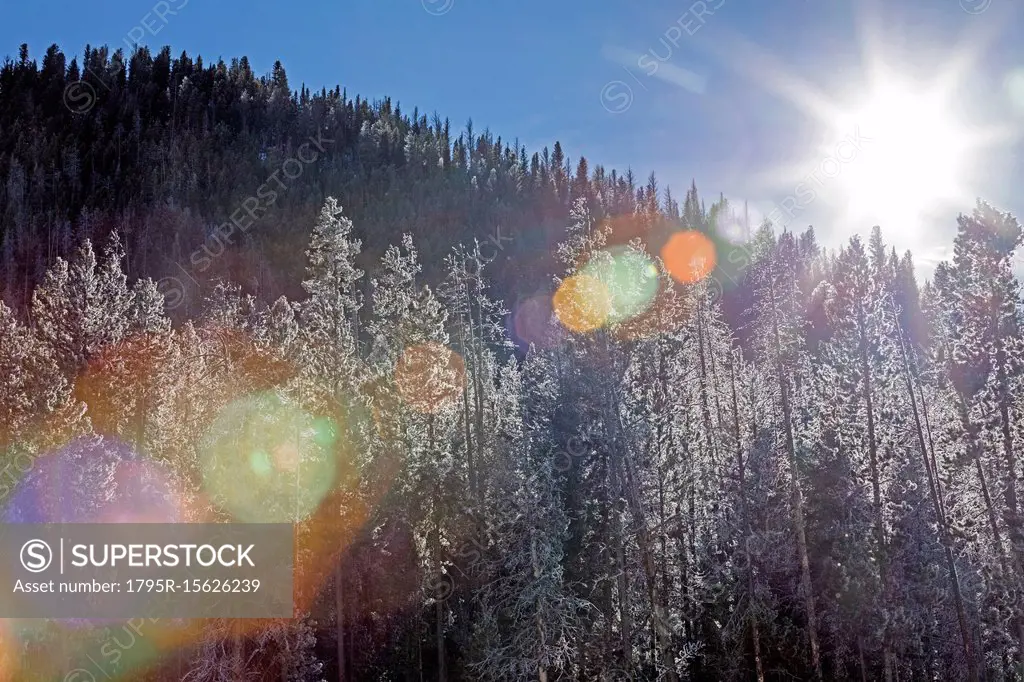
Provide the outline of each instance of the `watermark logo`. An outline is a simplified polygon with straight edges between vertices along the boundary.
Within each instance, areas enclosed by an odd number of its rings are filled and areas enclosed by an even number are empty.
[[[89,112],[95,104],[97,97],[96,91],[92,85],[82,80],[69,83],[65,88],[63,96],[64,103],[68,110],[75,114],[85,114]]]
[[[23,567],[28,571],[34,573],[39,573],[44,571],[51,565],[53,557],[53,552],[49,545],[43,541],[38,539],[34,539],[27,542],[21,547],[20,558]]]
[[[129,55],[139,45],[139,41],[148,34],[154,38],[169,22],[168,16],[175,16],[188,5],[189,0],[171,0],[178,3],[173,8],[168,0],[158,0],[151,10],[140,19],[139,25],[133,27],[123,39]],[[68,84],[65,89],[63,99],[65,106],[74,114],[86,114],[93,109],[97,101],[97,93],[93,86],[82,79]],[[110,94],[112,86],[107,83],[104,74],[97,73],[85,65],[85,71],[93,76],[98,83]],[[108,78],[121,75],[125,68],[124,61],[118,63],[111,61],[114,71],[107,74]]]
[[[634,67],[650,77],[656,77],[698,94],[703,94],[706,87],[706,78],[679,66],[669,63],[686,36],[694,36],[725,4],[726,0],[696,0],[671,24],[662,33],[656,46],[652,45],[646,52],[639,54],[618,47],[604,46],[605,57],[619,64],[644,91],[648,88],[634,72]],[[621,80],[612,80],[605,84],[601,91],[600,99],[603,107],[612,114],[621,114],[630,108],[633,102],[633,92],[631,87]]]
[[[448,13],[454,6],[456,0],[421,0],[421,4],[426,12],[434,16],[442,16]]]
[[[489,235],[487,241],[477,244],[475,250],[469,253],[470,258],[466,262],[467,271],[472,275],[480,276],[484,267],[488,266],[496,260],[499,254],[504,251],[506,242],[511,243],[516,240],[503,234],[501,225],[497,224],[494,235]]]
[[[455,585],[452,576],[447,573],[440,571],[433,571],[426,576],[424,583],[424,588],[427,593],[437,601],[445,601],[453,594]]]
[[[161,279],[157,282],[157,290],[164,297],[165,307],[170,310],[178,308],[184,300],[184,283],[178,278],[172,276],[168,276]]]
[[[631,107],[634,97],[633,92],[629,85],[623,81],[619,80],[614,80],[609,82],[602,88],[600,98],[603,107],[609,112],[613,114],[620,114],[625,112]]]
[[[0,599],[0,618],[80,618],[99,619],[148,618],[264,618],[292,617],[294,530],[292,524],[248,524],[104,523],[31,524],[4,524],[0,547],[0,589],[7,597]],[[88,664],[76,666],[95,675]],[[161,595],[171,595],[172,599],[160,600]]]
[[[169,23],[168,16],[176,16],[178,11],[186,7],[190,0],[178,0],[177,6],[172,8],[168,0],[159,0],[148,13],[141,18],[138,25],[134,26],[122,40],[128,48],[129,52],[148,34],[153,37],[157,36]]]
[[[966,13],[975,15],[983,13],[991,6],[992,0],[958,0],[961,7]]]
[[[321,131],[315,137],[311,136],[298,147],[294,155],[286,159],[253,194],[245,199],[230,215],[228,220],[210,231],[204,244],[192,252],[189,259],[191,268],[183,267],[178,261],[171,261],[184,277],[190,281],[197,291],[202,289],[201,283],[190,273],[195,272],[202,273],[209,269],[240,233],[244,237],[276,204],[279,198],[289,190],[304,172],[306,167],[318,161],[326,152],[328,144],[333,144],[335,140],[326,138]],[[173,310],[181,306],[186,300],[186,290],[184,280],[174,276],[166,276],[157,283],[157,290],[164,295],[165,310]]]

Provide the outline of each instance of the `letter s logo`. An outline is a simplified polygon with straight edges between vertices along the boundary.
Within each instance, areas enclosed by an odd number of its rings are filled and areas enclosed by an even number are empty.
[[[35,539],[27,542],[23,545],[20,554],[21,563],[26,570],[33,573],[39,573],[46,570],[50,565],[52,561],[52,551],[48,544],[41,540]]]

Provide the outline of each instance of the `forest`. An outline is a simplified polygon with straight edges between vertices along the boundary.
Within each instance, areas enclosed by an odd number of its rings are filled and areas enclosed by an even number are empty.
[[[981,200],[958,216],[952,259],[919,284],[911,253],[896,254],[877,226],[833,250],[820,247],[812,227],[800,232],[752,222],[745,207],[721,195],[707,204],[693,184],[679,201],[656,180],[569,160],[558,143],[537,153],[468,124],[458,134],[441,117],[327,90],[292,89],[282,65],[257,78],[245,58],[205,65],[200,57],[86,47],[80,64],[53,45],[38,64],[27,47],[0,68],[0,505],[4,522],[278,522],[295,524],[294,618],[165,620],[143,626],[0,620],[0,680],[541,680],[1024,680],[1024,513],[1021,509],[1024,357],[1021,294],[1013,263],[1024,236],[1017,219]]]

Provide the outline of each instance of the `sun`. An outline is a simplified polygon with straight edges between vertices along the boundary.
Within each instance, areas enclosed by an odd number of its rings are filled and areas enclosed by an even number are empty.
[[[860,63],[838,52],[831,61],[813,66],[825,76],[818,84],[805,79],[793,68],[745,38],[734,35],[716,43],[710,52],[751,84],[790,108],[794,119],[782,127],[776,159],[750,171],[749,187],[762,196],[754,202],[765,207],[764,218],[783,230],[792,225],[825,224],[831,236],[858,234],[877,224],[903,246],[916,248],[934,243],[934,226],[974,204],[980,186],[1000,181],[995,170],[1006,163],[1006,149],[1024,135],[1023,127],[1005,112],[1001,99],[979,88],[978,77],[991,35],[969,33],[952,45],[906,45],[903,35],[890,40],[882,17],[865,2],[866,8],[857,12],[856,42],[862,51]],[[1018,89],[1011,77],[1007,89]]]
[[[895,229],[912,229],[917,227],[924,214],[950,202],[965,201],[967,182],[977,146],[974,133],[952,113],[954,107],[939,89],[930,90],[894,79],[889,79],[874,86],[859,106],[838,115],[834,125],[840,140],[854,138],[858,143],[841,156],[836,181],[840,199],[847,204],[847,218],[859,222],[869,219],[890,224]]]

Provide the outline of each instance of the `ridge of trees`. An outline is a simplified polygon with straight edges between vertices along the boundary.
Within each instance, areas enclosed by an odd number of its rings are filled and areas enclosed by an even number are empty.
[[[179,314],[187,317],[219,278],[230,278],[265,298],[299,295],[303,264],[300,255],[311,225],[327,195],[336,196],[359,226],[364,248],[361,266],[372,268],[387,247],[407,231],[417,239],[429,279],[442,276],[439,266],[451,245],[476,239],[490,244],[497,260],[496,287],[509,298],[530,293],[528,284],[553,273],[552,247],[560,240],[573,200],[586,195],[605,215],[631,214],[636,203],[677,216],[680,210],[670,191],[660,192],[653,173],[645,184],[633,175],[589,166],[585,157],[571,162],[559,144],[530,153],[520,142],[475,129],[471,119],[460,131],[436,114],[404,110],[389,98],[372,102],[341,89],[293,89],[279,61],[267,76],[255,75],[246,57],[206,64],[202,58],[139,47],[131,53],[86,45],[80,63],[52,44],[38,63],[23,44],[19,57],[0,66],[0,260],[5,278],[0,287],[7,303],[23,311],[33,287],[56,256],[68,257],[83,238],[101,242],[114,230],[124,239],[129,277],[174,278],[186,290]],[[312,139],[319,148],[300,149]]]
[[[0,69],[0,160],[6,304],[0,308],[0,465],[20,465],[78,438],[127,443],[170,468],[188,492],[201,492],[200,452],[222,409],[241,396],[270,392],[289,406],[330,418],[337,429],[335,486],[315,514],[297,519],[297,618],[242,632],[221,621],[203,622],[197,645],[167,654],[149,674],[152,679],[521,679],[971,679],[1024,679],[1024,544],[1019,495],[1024,361],[1020,288],[1011,267],[1023,233],[1016,219],[982,202],[959,219],[953,257],[919,287],[912,257],[887,248],[880,229],[827,253],[810,230],[797,235],[762,224],[734,251],[720,235],[747,221],[722,197],[707,210],[692,186],[679,207],[669,192],[603,171],[569,173],[560,150],[533,163],[486,135],[452,138],[445,125],[333,93],[284,95],[283,69],[265,81],[250,80],[242,61],[222,69],[136,53],[116,97],[100,98],[89,117],[42,116],[74,71],[53,49],[40,70],[26,58]],[[648,252],[661,284],[649,309],[585,334],[563,329],[517,355],[509,352],[507,271],[479,236],[495,225],[527,225],[538,229],[511,229],[523,254],[551,253],[552,291],[608,244]],[[186,205],[221,219],[217,206],[238,206],[239,172],[264,183],[258,152],[280,160],[317,131],[337,141],[332,155],[282,197],[280,233],[261,223],[244,258],[218,257],[214,278],[170,320],[158,284],[160,239],[203,244],[209,226]],[[711,235],[720,247],[718,268],[697,284],[676,284],[659,258],[658,244],[683,225]],[[47,184],[45,160],[84,143],[55,135],[65,125],[91,128],[88,182]],[[123,187],[111,141],[129,138],[122,116],[160,107]],[[25,679],[53,679],[59,656],[26,649]],[[86,62],[99,74],[120,58],[87,49]],[[341,177],[356,209],[327,195]],[[237,97],[216,89],[234,78],[244,84]],[[160,162],[148,155],[161,148],[181,156]],[[101,207],[106,182],[118,210]],[[294,269],[296,289],[273,278]],[[234,278],[258,272],[257,286]],[[204,192],[227,191],[205,205]]]

